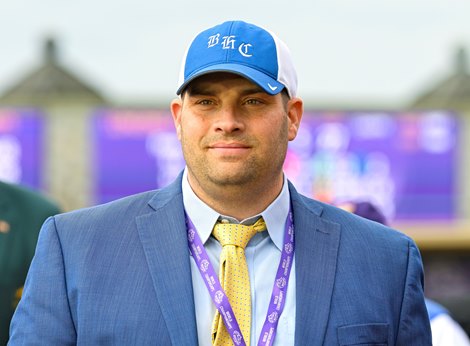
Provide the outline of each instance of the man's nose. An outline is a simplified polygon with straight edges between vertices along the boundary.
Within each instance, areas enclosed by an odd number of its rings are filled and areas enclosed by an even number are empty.
[[[244,124],[240,112],[236,107],[232,106],[224,106],[219,110],[215,124],[215,130],[219,132],[232,133],[238,131],[242,131],[244,128]]]

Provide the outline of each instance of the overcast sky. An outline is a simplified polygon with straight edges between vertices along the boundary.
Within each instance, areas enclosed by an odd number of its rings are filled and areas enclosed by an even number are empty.
[[[170,99],[175,93],[181,57],[191,38],[199,31],[228,19],[240,19],[269,28],[288,44],[292,52],[299,76],[299,94],[309,102],[320,103],[336,101],[365,102],[383,101],[405,103],[430,84],[452,72],[455,51],[458,46],[470,47],[470,0],[458,0],[252,0],[219,1],[213,0],[40,0],[0,0],[0,93],[24,74],[40,64],[42,60],[42,40],[50,35],[56,38],[62,63],[76,71],[114,100],[141,100],[146,101]]]

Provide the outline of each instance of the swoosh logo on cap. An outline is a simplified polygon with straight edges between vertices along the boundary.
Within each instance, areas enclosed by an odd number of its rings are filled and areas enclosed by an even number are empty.
[[[273,91],[274,91],[279,87],[275,86],[273,88],[273,86],[269,84],[271,83],[268,83],[268,87]]]

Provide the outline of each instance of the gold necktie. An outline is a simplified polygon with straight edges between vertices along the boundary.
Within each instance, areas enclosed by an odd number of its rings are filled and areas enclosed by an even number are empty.
[[[244,249],[251,238],[258,232],[264,231],[267,227],[264,221],[261,217],[256,223],[250,226],[240,225],[242,224],[217,223],[214,228],[213,235],[222,244],[222,251],[220,257],[220,264],[219,279],[231,305],[245,341],[246,345],[250,346],[251,314],[251,294],[248,270]],[[233,345],[230,335],[227,331],[219,312],[217,311],[214,318],[212,329],[212,343],[214,346]]]

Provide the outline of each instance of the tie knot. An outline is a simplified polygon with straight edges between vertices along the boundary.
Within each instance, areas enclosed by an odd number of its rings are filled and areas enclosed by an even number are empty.
[[[259,218],[254,224],[249,226],[240,224],[228,223],[219,223],[219,222],[215,225],[212,233],[216,239],[220,242],[222,246],[231,245],[240,247],[244,249],[249,241],[257,232],[261,232],[266,229],[266,225],[263,218]]]

